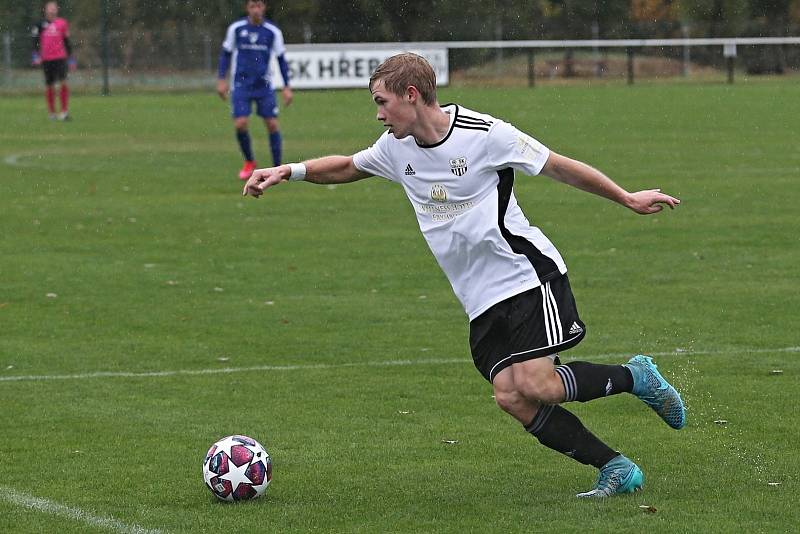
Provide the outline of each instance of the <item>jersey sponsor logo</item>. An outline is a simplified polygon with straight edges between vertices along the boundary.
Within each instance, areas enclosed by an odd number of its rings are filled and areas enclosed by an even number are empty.
[[[244,50],[269,51],[269,47],[267,45],[261,44],[246,44],[246,43],[239,46],[239,49]]]
[[[406,167],[404,172],[406,176],[412,176],[416,174],[410,163],[406,165]]]
[[[436,200],[434,203],[426,204],[415,203],[419,213],[429,214],[432,221],[443,222],[454,219],[474,206],[474,201],[454,202],[449,202]],[[442,190],[446,197],[446,191],[443,186],[439,186]]]
[[[452,173],[457,176],[463,176],[467,171],[467,161],[465,157],[458,157],[460,158],[450,159],[449,161]]]
[[[435,184],[431,187],[430,194],[430,198],[434,201],[438,202],[442,202],[442,203],[447,201],[447,190],[443,185],[439,184]]]

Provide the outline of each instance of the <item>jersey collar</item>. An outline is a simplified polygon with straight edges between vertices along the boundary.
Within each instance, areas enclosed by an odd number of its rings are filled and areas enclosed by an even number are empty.
[[[450,136],[453,130],[456,117],[458,116],[459,106],[453,103],[447,103],[439,107],[443,109],[450,107],[454,109],[449,113],[450,117],[450,123],[448,131],[444,138],[437,142],[433,144],[424,144],[416,143],[419,148],[432,148],[437,147],[443,144]]]

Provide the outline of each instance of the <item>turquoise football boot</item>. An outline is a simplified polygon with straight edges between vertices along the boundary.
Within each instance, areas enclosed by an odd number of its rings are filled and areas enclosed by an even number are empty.
[[[671,427],[678,430],[685,426],[685,406],[677,390],[667,382],[659,372],[651,357],[637,355],[629,360],[625,365],[631,372],[633,379],[633,388],[632,393],[649,406]]]
[[[640,468],[628,458],[622,455],[618,455],[603,466],[600,470],[598,481],[593,489],[587,492],[577,494],[576,497],[581,498],[603,498],[613,496],[619,494],[631,493],[642,489],[644,482],[644,476]]]

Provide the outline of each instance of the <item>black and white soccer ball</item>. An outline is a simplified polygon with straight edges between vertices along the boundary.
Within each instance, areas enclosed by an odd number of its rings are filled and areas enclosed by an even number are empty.
[[[203,475],[205,483],[215,496],[222,500],[229,501],[238,501],[254,499],[264,494],[271,481],[272,475],[272,464],[270,456],[264,447],[255,440],[246,436],[238,435],[232,435],[219,440],[210,447],[203,463]]]

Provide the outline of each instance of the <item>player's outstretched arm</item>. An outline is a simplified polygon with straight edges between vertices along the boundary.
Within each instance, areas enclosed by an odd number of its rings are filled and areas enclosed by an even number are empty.
[[[335,184],[348,183],[372,176],[357,169],[354,164],[352,156],[329,156],[311,160],[302,163],[288,164],[274,167],[255,170],[243,188],[243,196],[249,195],[257,198],[268,188],[288,180],[298,181],[302,180],[319,184]]]
[[[650,214],[660,212],[665,204],[673,209],[680,203],[679,199],[663,193],[658,189],[645,190],[629,193],[600,171],[582,162],[551,152],[549,157],[541,172],[541,173],[554,179],[580,189],[614,201],[640,214]]]

